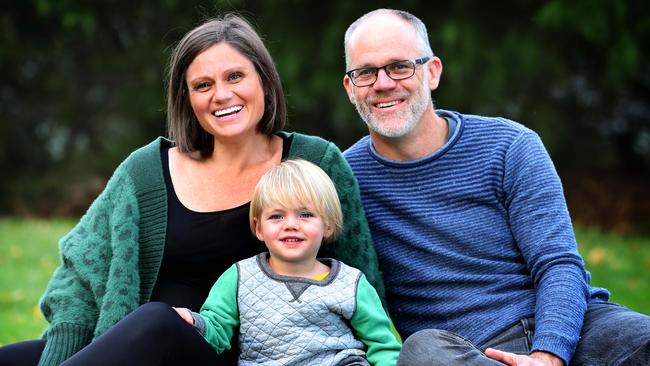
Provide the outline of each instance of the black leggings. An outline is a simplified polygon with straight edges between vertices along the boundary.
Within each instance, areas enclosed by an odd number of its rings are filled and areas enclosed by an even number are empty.
[[[143,366],[180,365],[184,364],[217,366],[237,364],[237,350],[231,350],[220,355],[189,325],[167,304],[156,302],[150,302],[140,307],[123,319],[101,336],[67,360],[62,365],[68,366],[83,365],[134,365]],[[18,343],[0,348],[0,365],[36,365],[46,342],[38,340]],[[233,346],[237,343],[234,336]],[[2,357],[6,352],[7,358]]]
[[[45,340],[31,340],[11,344],[0,347],[0,365],[5,366],[36,366],[40,359],[41,354],[45,346]]]

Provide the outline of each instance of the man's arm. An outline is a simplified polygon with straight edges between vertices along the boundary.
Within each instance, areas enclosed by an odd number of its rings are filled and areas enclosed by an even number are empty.
[[[532,347],[532,351],[543,351],[558,355],[566,364],[571,359],[579,338],[589,293],[588,278],[582,259],[578,253],[572,225],[566,205],[560,180],[551,160],[540,139],[532,131],[524,131],[512,144],[506,155],[506,170],[504,176],[505,205],[507,209],[513,235],[525,260],[536,290],[536,307],[535,311],[536,329]]]

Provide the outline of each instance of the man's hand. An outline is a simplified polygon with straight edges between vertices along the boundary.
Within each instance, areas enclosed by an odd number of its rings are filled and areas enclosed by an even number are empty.
[[[178,313],[180,317],[184,320],[190,325],[194,325],[194,320],[189,309],[185,308],[179,308],[173,307],[174,310]]]
[[[487,348],[485,354],[490,358],[499,361],[509,366],[564,366],[564,362],[560,359],[552,354],[545,352],[538,351],[534,352],[529,355],[519,355],[490,348]]]

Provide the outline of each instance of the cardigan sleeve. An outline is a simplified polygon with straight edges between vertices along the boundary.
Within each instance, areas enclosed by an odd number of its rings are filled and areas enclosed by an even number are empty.
[[[132,272],[137,266],[137,242],[138,232],[136,226],[138,215],[134,199],[128,200],[132,196],[132,186],[118,169],[102,192],[93,203],[80,221],[59,243],[61,263],[54,273],[40,302],[40,308],[45,318],[50,324],[43,334],[46,344],[40,359],[39,365],[58,365],[89,343],[98,332],[98,323],[102,311],[109,311],[117,317],[125,315],[137,304],[127,300],[136,298],[139,289],[137,274]],[[122,279],[122,286],[109,282],[109,273]],[[103,302],[104,298],[113,300]]]
[[[325,150],[323,157],[319,165],[330,177],[333,181],[339,197],[343,214],[343,230],[335,242],[325,244],[321,248],[322,253],[318,256],[331,256],[345,263],[362,271],[370,283],[376,290],[385,308],[386,307],[384,286],[369,228],[361,201],[358,184],[347,162],[336,145],[330,142]]]

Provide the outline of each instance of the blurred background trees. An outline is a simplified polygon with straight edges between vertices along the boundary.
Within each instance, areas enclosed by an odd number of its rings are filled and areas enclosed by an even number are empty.
[[[516,120],[539,132],[564,182],[572,216],[577,223],[623,232],[638,231],[650,232],[650,59],[650,5],[645,1],[566,0],[485,2],[458,0],[452,2],[343,0],[320,2],[301,0],[256,1],[104,0],[8,0],[0,6],[0,215],[80,215],[100,190],[116,166],[133,149],[165,133],[165,72],[170,51],[183,34],[201,21],[225,11],[239,11],[260,31],[278,66],[287,96],[290,130],[320,135],[336,142],[343,151],[367,131],[346,96],[341,83],[344,70],[343,33],[348,25],[365,12],[380,7],[399,8],[416,14],[427,24],[433,50],[443,60],[444,70],[440,88],[432,94],[437,107],[476,114],[497,115]]]

